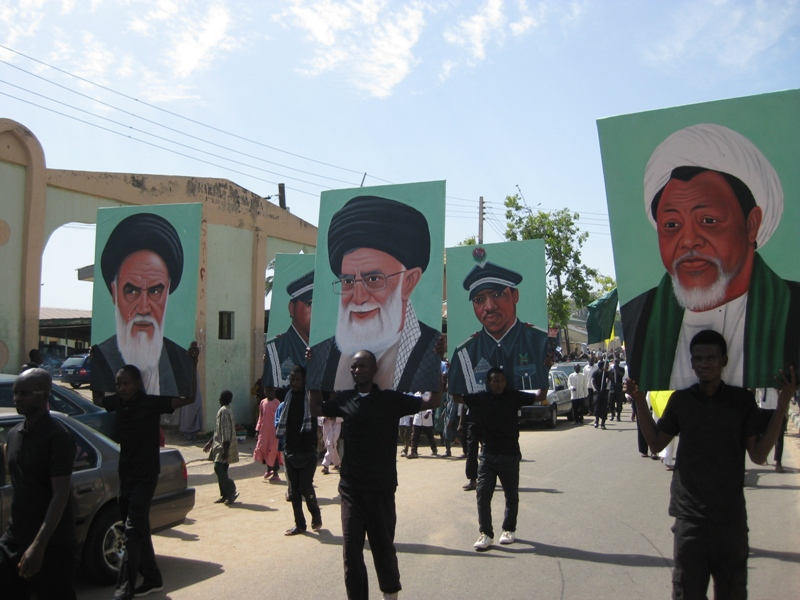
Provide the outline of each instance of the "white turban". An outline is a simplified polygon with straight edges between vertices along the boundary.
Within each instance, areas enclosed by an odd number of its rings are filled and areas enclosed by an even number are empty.
[[[783,209],[783,190],[776,171],[757,147],[745,137],[733,130],[716,124],[698,124],[680,130],[670,135],[655,149],[646,167],[644,181],[644,200],[646,214],[652,225],[657,226],[651,210],[652,199],[668,182],[674,168],[686,166],[703,168],[733,175],[742,181],[750,190],[764,215],[757,237],[758,248],[763,247],[777,228]]]

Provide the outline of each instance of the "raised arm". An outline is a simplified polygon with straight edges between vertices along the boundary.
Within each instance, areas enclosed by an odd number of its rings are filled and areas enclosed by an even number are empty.
[[[798,390],[798,384],[794,368],[790,365],[788,377],[781,369],[776,380],[780,386],[777,406],[764,434],[760,436],[752,436],[746,439],[747,452],[752,462],[756,464],[764,464],[770,451],[773,447],[781,431],[782,423],[787,411],[790,402]]]
[[[639,426],[651,452],[657,454],[667,446],[673,437],[659,430],[658,429],[647,405],[645,393],[638,389],[638,384],[630,378],[626,378],[624,384],[623,389],[633,400],[636,404],[637,414],[637,418]]]
[[[195,401],[197,390],[197,365],[200,351],[196,341],[193,341],[187,351],[192,361],[191,384],[191,390],[189,396],[183,397],[173,397],[171,400],[173,410],[190,404]]]

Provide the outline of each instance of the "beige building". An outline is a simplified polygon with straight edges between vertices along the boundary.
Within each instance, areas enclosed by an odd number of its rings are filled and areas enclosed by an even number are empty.
[[[217,407],[217,396],[223,388],[234,392],[236,416],[240,422],[252,422],[250,386],[260,375],[264,325],[264,280],[267,264],[278,252],[315,252],[317,228],[229,180],[188,177],[70,171],[47,169],[43,147],[32,132],[15,121],[0,118],[0,260],[3,284],[0,288],[0,373],[17,373],[30,348],[38,348],[42,254],[52,233],[67,222],[96,223],[97,208],[199,202],[203,207],[196,327],[196,339],[201,349],[199,371],[206,416],[206,428]],[[233,339],[217,339],[221,314],[233,315]]]

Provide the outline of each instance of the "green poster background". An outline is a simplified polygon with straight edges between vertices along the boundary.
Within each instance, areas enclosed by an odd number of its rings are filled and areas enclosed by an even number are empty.
[[[117,224],[125,218],[134,214],[143,213],[157,214],[170,222],[178,233],[183,248],[184,262],[182,277],[179,285],[169,297],[164,325],[164,336],[186,349],[196,337],[195,322],[196,318],[199,272],[199,257],[202,213],[202,203],[134,207],[98,208],[95,253],[95,279],[93,292],[92,329],[91,344],[98,344],[116,334],[113,302],[100,270],[101,256],[110,235]]]
[[[517,316],[520,321],[529,323],[546,331],[548,330],[545,267],[545,248],[543,240],[525,240],[520,241],[447,248],[447,266],[446,271],[447,285],[448,346],[451,355],[457,347],[482,328],[482,325],[475,315],[469,293],[463,286],[463,279],[477,263],[472,255],[473,250],[481,246],[486,252],[486,260],[522,274],[523,279],[518,287],[519,293],[519,301],[517,305]]]
[[[598,120],[598,126],[617,280],[620,306],[658,284],[665,271],[659,253],[656,232],[646,217],[644,201],[644,174],[646,165],[654,149],[673,132],[689,126],[702,123],[719,124],[734,130],[746,137],[763,153],[778,173],[784,191],[784,207],[779,226],[768,242],[758,252],[772,269],[784,279],[800,281],[800,263],[797,259],[800,242],[796,232],[800,216],[800,170],[798,163],[800,152],[800,90],[788,91],[659,110]]]
[[[430,262],[411,296],[411,302],[419,320],[441,332],[442,315],[444,240],[445,206],[445,181],[430,182],[358,188],[322,192],[321,196],[316,259],[313,313],[310,340],[312,346],[335,335],[338,307],[341,298],[334,293],[332,283],[339,275],[331,272],[328,257],[328,230],[333,214],[354,197],[369,195],[382,197],[404,203],[420,211],[427,219],[431,241]],[[413,238],[410,234],[408,243],[413,243]]]
[[[291,319],[288,312],[289,298],[286,288],[290,283],[307,273],[314,270],[315,264],[315,254],[278,254],[275,259],[275,267],[267,339],[273,339],[276,335],[285,333],[291,325]],[[315,302],[312,306],[312,314],[316,304]]]

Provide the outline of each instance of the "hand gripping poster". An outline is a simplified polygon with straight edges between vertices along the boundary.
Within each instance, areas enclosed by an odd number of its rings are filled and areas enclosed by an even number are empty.
[[[456,346],[451,355],[448,376],[448,388],[451,394],[469,394],[485,391],[487,375],[491,367],[503,368],[509,389],[520,390],[548,388],[548,368],[544,365],[548,335],[544,240],[527,240],[522,241],[447,248],[448,338]]]
[[[442,318],[445,199],[445,181],[430,182],[322,192],[314,285],[314,317],[311,330],[312,353],[307,375],[307,387],[312,390],[337,391],[353,388],[350,366],[351,357],[359,350],[368,350],[375,354],[379,366],[375,382],[381,388],[415,392],[439,390],[441,358],[434,352],[440,335]]]
[[[95,258],[95,282],[93,296],[92,335],[92,391],[115,392],[115,375],[124,364],[132,364],[139,368],[147,395],[190,396],[193,368],[187,349],[195,339],[202,204],[182,204],[139,207],[102,208],[98,210]]]
[[[722,334],[727,343],[727,363],[721,376],[727,384],[748,387],[774,387],[779,369],[800,365],[800,262],[796,259],[800,245],[796,227],[800,217],[800,169],[796,166],[800,150],[800,91],[796,90],[666,109],[599,120],[598,124],[629,373],[643,390],[682,389],[695,383],[688,346],[695,333],[709,328]]]

